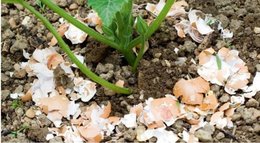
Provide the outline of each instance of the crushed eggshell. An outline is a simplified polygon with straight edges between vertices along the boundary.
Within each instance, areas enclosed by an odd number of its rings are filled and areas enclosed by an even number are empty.
[[[92,11],[87,15],[86,20],[88,25],[91,26],[95,26],[95,28],[99,33],[103,33],[102,28],[102,21],[98,15],[95,11]]]
[[[208,25],[207,25],[206,21],[200,18],[198,18],[198,20],[196,22],[197,29],[200,34],[205,35],[213,32],[215,30],[211,29],[212,28]]]
[[[175,28],[177,31],[178,36],[182,38],[187,37],[184,35],[189,34],[193,40],[199,43],[200,43],[203,41],[204,37],[203,35],[208,35],[214,31],[207,23],[206,18],[204,19],[200,18],[197,14],[202,12],[198,10],[190,10],[188,13],[188,20],[182,18],[180,22],[176,24],[175,23]]]
[[[50,69],[56,69],[58,65],[62,63],[63,61],[64,63],[64,61],[63,57],[59,54],[57,53],[55,53],[48,56],[47,64],[47,67]]]
[[[98,129],[95,125],[91,124],[85,127],[81,126],[77,128],[81,136],[83,136],[83,138],[89,142],[100,142],[102,140],[103,136],[101,133],[101,131],[99,127]]]
[[[49,119],[54,122],[57,127],[59,127],[60,126],[62,117],[66,117],[66,118],[70,119],[70,115],[74,115],[79,108],[79,104],[75,104],[74,101],[69,101],[67,97],[63,95],[54,95],[56,96],[41,98],[42,99],[38,102],[38,106],[41,107],[42,111],[47,114],[48,119]]]
[[[74,73],[71,68],[71,64],[67,62],[64,62],[60,64],[61,69],[63,69],[63,70],[67,75],[68,73],[68,77],[73,78],[75,76]]]
[[[221,31],[221,36],[224,38],[222,39],[231,38],[233,37],[233,32],[229,31],[231,30],[225,29],[222,27],[222,24],[219,20],[218,29],[219,30]]]
[[[84,42],[87,37],[87,34],[79,29],[75,26],[73,24],[69,24],[68,30],[64,33],[65,37],[70,40],[72,44],[79,44]]]
[[[199,56],[199,62],[200,66],[197,71],[200,76],[214,84],[219,84],[217,85],[225,86],[225,91],[229,93],[230,94],[235,94],[236,90],[245,88],[247,85],[249,77],[250,79],[250,74],[247,67],[244,62],[240,59],[238,55],[238,51],[225,48],[221,48],[218,52],[216,56],[212,54],[215,52],[213,49],[207,49],[201,52]]]
[[[64,36],[65,32],[68,30],[69,24],[65,23],[62,23],[57,30],[57,31],[61,37]],[[56,45],[58,41],[57,40],[54,36],[48,44],[51,46],[52,46]]]
[[[243,91],[246,93],[240,94],[243,96],[247,98],[250,98],[256,95],[256,93],[260,91],[260,85],[259,87],[260,83],[260,72],[256,72],[256,74],[253,80],[253,81],[252,85],[249,86],[243,89]]]
[[[210,87],[209,88],[209,83],[200,77],[197,77],[197,78],[189,80],[180,79],[175,85],[173,89],[173,91],[174,95],[178,98],[180,97],[182,98],[182,102],[188,104],[193,105],[202,104],[204,96],[203,94],[207,93],[209,91]]]
[[[211,117],[210,122],[211,125],[216,125],[217,128],[222,129],[227,126],[229,128],[233,127],[233,122],[232,122],[230,117],[224,117],[224,112],[218,111],[219,112],[215,112]]]
[[[183,138],[182,139],[188,143],[198,143],[199,141],[197,137],[195,137],[195,135],[184,130],[183,129],[183,134],[182,132]]]
[[[50,139],[54,136],[54,135],[63,137],[64,138],[64,142],[67,143],[83,143],[84,141],[83,136],[82,138],[78,130],[75,126],[67,126],[65,125],[60,128],[48,128],[48,130],[52,133],[47,134],[49,140]]]
[[[152,125],[149,127],[153,128],[156,127],[160,127],[164,126],[163,121],[168,126],[172,125],[177,119],[177,117],[180,113],[179,104],[175,97],[171,95],[166,95],[166,97],[157,99],[149,98],[146,102],[147,105],[144,108],[143,112],[141,113],[140,120],[143,123],[147,125]]]
[[[77,99],[81,98],[81,101],[86,102],[87,102],[91,99],[92,99],[96,92],[96,85],[95,83],[88,80],[85,80],[81,77],[78,77],[74,78],[74,91],[78,92],[77,93]]]
[[[157,139],[156,143],[175,143],[179,138],[178,136],[171,131],[168,131],[163,128],[160,128],[156,129],[149,129],[143,132],[144,133],[137,132],[141,134],[136,136],[138,136],[138,141],[145,141],[153,137],[156,137]]]
[[[23,49],[23,55],[26,59],[30,59],[30,54]]]
[[[71,120],[71,123],[75,125],[79,131],[80,133],[84,138],[86,140],[90,142],[98,142],[102,139],[104,135],[109,135],[114,132],[112,131],[115,129],[115,125],[118,125],[120,122],[120,118],[118,117],[112,116],[114,117],[109,117],[109,115],[111,111],[111,106],[110,101],[107,106],[102,105],[102,107],[98,106],[97,104],[93,104],[83,110],[79,118]]]
[[[17,99],[25,94],[21,93],[13,93],[9,95],[11,96],[10,97],[13,99]]]
[[[235,96],[231,96],[230,101],[231,99],[231,104],[234,105],[240,105],[244,104],[245,100],[244,96],[239,96],[233,95]]]
[[[79,55],[75,54],[76,57],[80,62],[81,63],[83,64],[84,62],[84,57],[81,55]],[[79,67],[75,64],[72,64],[72,67],[78,68]]]
[[[186,2],[182,0],[183,1],[178,1],[173,4],[169,12],[168,12],[167,16],[171,16],[175,17],[186,14],[185,8],[183,8],[188,6],[187,2]],[[148,11],[152,13],[157,16],[159,15],[159,14],[162,10],[166,3],[165,4],[165,0],[160,0],[158,4],[154,5],[156,4],[147,3],[147,4],[145,8]]]
[[[136,114],[134,113],[129,113],[131,114],[124,115],[124,116],[121,120],[122,123],[128,128],[132,128],[137,126],[136,119]]]
[[[214,91],[209,91],[206,96],[203,100],[203,102],[204,103],[200,104],[200,109],[203,110],[215,110],[218,106],[218,100],[216,96],[213,92]]]

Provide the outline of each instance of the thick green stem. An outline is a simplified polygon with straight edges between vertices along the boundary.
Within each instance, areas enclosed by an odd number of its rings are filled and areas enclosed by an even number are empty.
[[[132,68],[133,72],[136,72],[137,68],[138,65],[145,52],[144,53],[145,45],[145,41],[143,36],[141,36],[142,41],[141,44],[141,48],[138,54],[136,59]]]
[[[167,0],[166,4],[165,5],[160,13],[157,17],[152,23],[149,27],[149,29],[146,33],[145,35],[145,39],[149,39],[150,37],[158,28],[167,15],[167,14],[171,8],[175,1],[176,0]],[[131,49],[142,42],[142,40],[141,36],[138,36],[138,37],[131,41],[131,42],[128,47],[129,48]]]
[[[73,53],[68,46],[63,40],[61,37],[48,20],[32,7],[26,2],[22,0],[19,0],[19,3],[22,5],[36,16],[36,17],[40,19],[43,23],[50,31],[55,37],[57,39],[58,43],[61,48],[68,56],[72,61],[73,62],[78,66],[80,70],[92,80],[102,85],[103,86],[108,88],[118,93],[129,94],[131,93],[130,89],[120,87],[116,86],[101,78],[94,73],[78,60],[76,56]]]
[[[131,66],[133,66],[136,59],[136,57],[133,51],[131,50],[133,49],[122,49],[120,52],[122,53],[129,64]]]
[[[41,0],[46,6],[55,12],[60,16],[67,20],[67,21],[71,23],[78,28],[86,33],[90,36],[93,37],[100,42],[110,46],[115,49],[118,50],[120,49],[119,45],[107,38],[103,35],[97,32],[91,28],[90,28],[70,15],[64,10],[49,0]]]
[[[135,56],[133,52],[128,50],[124,50],[122,46],[121,48],[119,45],[107,38],[103,35],[99,33],[80,22],[76,19],[70,15],[64,10],[50,1],[51,0],[40,0],[52,10],[71,23],[75,26],[80,29],[86,33],[90,36],[103,43],[110,46],[111,47],[117,50],[122,53],[130,65],[133,65],[134,62],[136,57]]]

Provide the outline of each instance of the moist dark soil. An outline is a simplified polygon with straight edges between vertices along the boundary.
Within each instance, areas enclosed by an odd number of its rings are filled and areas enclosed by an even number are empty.
[[[221,21],[224,27],[230,29],[234,34],[232,40],[224,41],[217,31],[205,38],[202,44],[195,43],[189,36],[183,39],[178,37],[174,25],[179,19],[167,18],[162,24],[155,34],[149,40],[149,48],[140,63],[137,72],[133,73],[125,60],[121,54],[106,46],[101,44],[90,37],[83,43],[78,45],[72,45],[69,41],[65,39],[70,46],[72,50],[76,51],[85,56],[85,60],[87,64],[91,69],[102,77],[112,82],[115,82],[120,79],[125,81],[125,86],[133,89],[133,95],[113,95],[114,93],[100,86],[97,87],[98,90],[96,95],[90,102],[85,104],[90,105],[93,101],[102,104],[109,100],[112,104],[112,114],[121,117],[129,112],[130,107],[139,103],[143,102],[150,97],[155,98],[164,97],[165,94],[172,94],[172,89],[175,83],[181,78],[194,78],[198,76],[196,66],[191,60],[198,62],[197,56],[204,49],[211,47],[217,50],[223,46],[239,50],[239,55],[247,64],[250,73],[254,76],[257,71],[260,72],[260,35],[253,32],[254,27],[260,27],[260,0],[188,0],[189,8],[198,9],[205,13],[209,14]],[[1,49],[2,53],[1,60],[1,129],[2,142],[46,142],[45,138],[49,128],[54,126],[43,113],[40,117],[29,119],[24,113],[30,108],[37,108],[32,101],[28,102],[20,102],[16,108],[12,107],[14,100],[10,98],[10,93],[27,92],[35,78],[27,76],[25,71],[21,70],[18,71],[14,69],[14,65],[21,62],[27,61],[22,54],[23,49],[27,51],[31,54],[37,48],[41,49],[48,47],[48,43],[52,37],[48,30],[31,14],[20,6],[2,4],[1,19],[1,36],[2,40]],[[260,114],[255,118],[245,115],[260,110],[260,94],[258,91],[258,94],[236,110],[233,120],[235,126],[234,130],[221,130],[215,129],[211,142],[260,142]],[[57,3],[73,15],[78,13],[82,16],[86,16],[88,9],[84,1],[78,0],[76,1],[64,0]],[[58,70],[55,72],[56,78],[56,83],[67,87],[71,87],[70,82],[66,76]],[[126,141],[130,142],[135,141],[132,134],[134,130],[120,127],[126,134],[118,138],[118,141]],[[60,17],[46,8],[43,12],[50,20],[55,27],[59,25],[58,20]],[[182,132],[183,128],[189,128],[189,125],[184,121],[178,121],[170,129],[177,133]],[[224,93],[223,87],[212,85],[212,89],[216,94],[221,102],[228,94]],[[136,12],[146,18],[152,16],[142,8]],[[30,22],[26,27],[20,23],[26,16],[30,16]],[[136,0],[136,4],[147,4],[145,0]],[[73,10],[69,7],[74,3],[78,4],[78,8]],[[56,137],[52,142],[62,142],[62,138]],[[33,6],[40,10],[34,1],[29,1]],[[75,69],[77,74],[85,77],[81,72]],[[181,62],[180,58],[186,58],[186,62]],[[111,137],[107,137],[104,141],[110,141]],[[15,137],[13,132],[20,130]],[[157,139],[153,138],[149,141],[153,142]],[[175,52],[175,48],[179,49],[178,53]],[[153,0],[148,2],[157,3]]]

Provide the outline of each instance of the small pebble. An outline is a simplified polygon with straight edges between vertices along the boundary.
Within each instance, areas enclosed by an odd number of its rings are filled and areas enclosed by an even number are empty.
[[[9,96],[10,92],[9,90],[1,90],[1,94],[2,102],[4,100]]]
[[[24,16],[26,17],[23,19],[21,24],[25,26],[28,26],[30,24],[31,20],[32,19],[28,16]]]
[[[220,86],[216,85],[212,85],[211,88],[212,91],[217,92],[220,90]]]
[[[162,66],[164,66],[171,67],[171,63],[167,60],[162,60],[164,61],[161,61]]]
[[[236,113],[231,117],[232,119],[232,121],[236,121],[240,120],[241,116],[241,114],[240,113]]]
[[[10,50],[11,53],[14,53],[18,51],[22,51],[24,49],[28,48],[28,43],[26,39],[17,39],[11,47]]]
[[[246,107],[258,107],[259,106],[259,102],[253,98],[249,99],[246,103]]]
[[[116,94],[117,93],[109,89],[105,88],[104,88],[104,94],[108,96],[112,96]]]
[[[221,139],[225,138],[225,134],[221,132],[219,132],[216,136],[217,141],[218,140],[222,140]]]
[[[20,117],[24,115],[24,112],[22,108],[16,108],[15,111],[15,113],[18,114],[16,115]]]
[[[22,70],[16,70],[14,73],[14,77],[20,79],[24,78],[26,75],[26,70],[24,69],[20,69]]]
[[[122,76],[125,78],[129,78],[131,76],[131,72],[128,66],[123,66],[122,69]]]
[[[112,70],[113,72],[114,66],[113,64],[109,64],[109,63],[104,65],[100,63],[99,63],[96,68],[96,73],[100,74],[105,73],[106,73]]]
[[[70,10],[74,10],[78,8],[78,5],[75,3],[74,3],[70,5],[69,8]]]
[[[229,95],[225,93],[220,97],[219,101],[223,103],[227,102],[228,100],[229,102]]]
[[[15,18],[10,18],[9,21],[8,21],[11,27],[11,28],[15,28],[17,25],[14,19]]]
[[[30,118],[34,118],[35,116],[35,111],[31,108],[26,111],[26,116]]]
[[[259,133],[260,133],[260,124],[259,123],[255,123],[253,126],[253,128],[254,132]]]
[[[153,61],[151,62],[156,63],[160,61],[158,58],[155,58],[151,60]]]
[[[128,80],[129,84],[133,84],[132,85],[136,83],[136,78],[132,77],[131,76]]]
[[[209,142],[213,140],[213,139],[211,135],[211,133],[209,133],[209,132],[202,129],[200,129],[196,131],[195,134],[195,135],[200,141],[205,142]]]
[[[155,53],[154,56],[156,58],[160,58],[162,54],[163,53]]]
[[[6,81],[10,78],[3,73],[1,73],[1,81],[5,82]]]
[[[260,64],[257,64],[256,67],[257,71],[260,72]]]
[[[257,60],[258,58],[260,61],[260,54],[258,54],[257,56]]]
[[[127,130],[129,131],[124,132],[124,139],[129,142],[130,140],[130,142],[134,140],[136,136],[136,131],[132,129]]]
[[[258,34],[260,33],[260,27],[255,27],[254,30],[255,33]]]
[[[23,91],[23,87],[24,86],[20,85],[17,87],[16,88],[14,91],[14,93],[22,93]]]
[[[260,111],[255,108],[245,108],[242,113],[242,115],[241,113],[243,120],[244,118],[245,123],[250,124],[255,123],[260,116]]]

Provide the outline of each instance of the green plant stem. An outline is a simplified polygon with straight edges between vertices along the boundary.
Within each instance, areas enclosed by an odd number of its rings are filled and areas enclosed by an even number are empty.
[[[132,68],[133,72],[136,72],[138,64],[139,64],[139,62],[143,56],[144,55],[145,41],[143,36],[141,36],[142,42],[141,44],[141,48],[138,54],[136,59]]]
[[[136,57],[133,51],[131,50],[133,49],[123,49],[119,51],[122,53],[129,64],[131,66],[133,66],[136,59]]]
[[[76,19],[70,15],[64,10],[50,1],[51,0],[41,0],[45,5],[58,14],[72,24],[86,33],[90,36],[93,37],[100,42],[110,46],[111,47],[117,50],[123,54],[129,64],[132,66],[136,58],[136,57],[132,51],[126,50],[122,47],[119,46],[119,45],[107,38],[103,35],[99,33],[80,22]]]
[[[145,39],[149,39],[150,37],[158,28],[167,15],[173,4],[174,4],[175,0],[167,0],[167,1],[165,5],[160,13],[157,17],[151,24],[148,29],[148,30],[145,34]],[[138,37],[131,41],[131,42],[128,47],[130,49],[131,49],[142,42],[142,40],[141,36],[138,36]]]
[[[48,20],[32,7],[26,2],[22,0],[18,0],[20,1],[18,2],[31,12],[38,18],[43,22],[43,23],[50,31],[55,37],[57,39],[58,43],[61,48],[69,57],[72,61],[74,63],[78,66],[80,70],[92,80],[102,85],[103,86],[108,88],[118,93],[129,94],[131,93],[130,89],[116,86],[101,78],[94,73],[78,60],[76,56],[73,53],[68,46],[63,40],[61,37]]]
[[[119,45],[107,38],[101,34],[97,32],[91,28],[90,28],[70,15],[64,10],[49,0],[41,0],[46,6],[55,12],[60,16],[62,17],[75,26],[86,33],[90,36],[93,37],[100,42],[110,46],[115,49],[118,50],[120,49]]]

